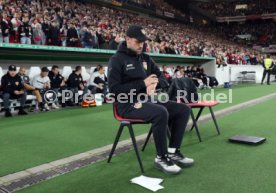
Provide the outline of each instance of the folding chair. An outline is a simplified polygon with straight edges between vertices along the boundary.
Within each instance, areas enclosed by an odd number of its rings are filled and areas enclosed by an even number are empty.
[[[132,125],[137,124],[148,124],[150,123],[143,120],[137,119],[131,119],[123,118],[119,115],[117,111],[117,107],[116,103],[113,103],[113,108],[114,118],[121,123],[114,142],[107,162],[110,163],[111,160],[115,150],[118,143],[124,127],[127,127],[129,131],[132,142],[137,158],[138,162],[140,166],[141,172],[144,173],[144,170],[142,162],[140,156],[135,137]]]
[[[207,107],[208,107],[212,117],[214,123],[217,131],[218,135],[220,135],[220,131],[218,125],[213,111],[212,108],[213,107],[219,104],[219,102],[217,101],[199,101],[196,103],[191,103],[185,104],[191,107],[191,116],[193,123],[193,124],[190,131],[192,131],[194,127],[196,130],[196,131],[199,141],[202,142],[201,136],[199,130],[197,123],[197,122],[201,115],[204,108]],[[194,116],[193,109],[197,109],[195,108],[199,109],[198,113],[196,117]]]

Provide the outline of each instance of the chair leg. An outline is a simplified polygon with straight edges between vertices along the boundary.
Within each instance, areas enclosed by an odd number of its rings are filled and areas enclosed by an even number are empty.
[[[142,148],[142,151],[144,151],[147,145],[152,134],[152,127],[151,127],[148,134],[144,144]]]
[[[200,109],[197,115],[195,121],[196,119],[196,123],[197,122],[200,116],[201,115],[204,108],[205,107],[200,107]],[[190,130],[191,132],[195,126],[194,124],[193,124]]]
[[[220,132],[216,119],[212,109],[212,107],[209,107],[210,112],[215,125],[218,135],[220,135]]]
[[[108,161],[106,162],[110,163],[111,160],[115,150],[118,143],[124,127],[125,125],[121,123],[118,131],[114,142],[113,145],[113,146],[109,155]]]
[[[129,131],[132,141],[135,152],[140,166],[141,172],[144,173],[144,169],[143,166],[139,153],[137,146],[137,145],[133,129],[131,124],[127,125],[127,126],[129,129]]]
[[[191,111],[191,117],[196,130],[197,135],[200,142],[202,142],[201,138],[197,124],[196,120],[194,116],[193,111]]]

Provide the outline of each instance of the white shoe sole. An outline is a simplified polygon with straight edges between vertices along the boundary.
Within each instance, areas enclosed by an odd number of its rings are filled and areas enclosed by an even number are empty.
[[[154,167],[159,170],[167,174],[172,175],[176,175],[182,172],[181,171],[180,169],[178,172],[169,171],[165,170],[165,169],[155,162],[154,163]]]

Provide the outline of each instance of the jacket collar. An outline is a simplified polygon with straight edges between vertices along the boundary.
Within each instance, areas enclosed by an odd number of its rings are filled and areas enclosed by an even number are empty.
[[[126,41],[124,41],[120,43],[119,46],[118,51],[116,52],[120,53],[124,53],[131,56],[139,56],[138,54],[131,50],[132,49],[127,48]]]

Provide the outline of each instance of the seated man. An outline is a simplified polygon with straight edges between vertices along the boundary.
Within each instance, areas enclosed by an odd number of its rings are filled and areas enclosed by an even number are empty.
[[[38,102],[38,105],[41,111],[45,111],[45,110],[42,98],[40,92],[33,87],[30,83],[30,78],[25,73],[26,69],[24,67],[20,67],[18,74],[20,77],[24,86],[24,89],[27,91],[31,91],[32,94],[35,95]]]
[[[92,92],[92,94],[99,93],[103,93],[105,97],[107,93],[107,77],[105,75],[105,70],[103,66],[100,66],[98,69],[98,71],[93,73],[91,76],[90,81],[90,88]]]
[[[188,166],[193,164],[194,160],[184,156],[180,151],[182,141],[190,113],[190,108],[184,104],[178,103],[171,101],[166,102],[158,100],[156,104],[149,100],[141,102],[139,98],[143,100],[141,96],[142,94],[146,98],[153,95],[156,89],[157,84],[159,83],[160,87],[166,87],[168,84],[163,75],[150,57],[149,55],[142,53],[143,45],[147,38],[145,35],[145,31],[139,26],[133,26],[135,25],[129,27],[126,33],[126,41],[121,43],[116,54],[111,57],[108,68],[108,84],[111,92],[116,97],[118,112],[123,118],[137,119],[141,119],[152,123],[152,128],[155,145],[157,151],[157,155],[154,161],[154,166],[166,173],[177,174],[182,170],[179,166]],[[169,149],[167,145],[167,130],[169,127],[171,134],[169,142]],[[120,101],[119,97],[124,93],[123,97],[130,96],[128,101]],[[131,92],[135,90],[135,94]]]
[[[12,65],[10,66],[9,66],[7,74],[2,77],[1,81],[1,85],[3,93],[3,99],[5,112],[5,116],[7,117],[11,117],[12,115],[10,111],[10,99],[16,99],[20,101],[20,106],[19,110],[18,115],[24,115],[28,114],[24,111],[23,107],[24,108],[26,100],[26,94],[24,91],[24,86],[20,77],[16,73],[16,66]]]
[[[50,109],[48,105],[48,102],[50,102],[46,100],[45,93],[51,88],[50,81],[49,76],[48,78],[48,73],[49,71],[47,67],[42,67],[41,72],[40,74],[34,77],[32,81],[32,85],[35,89],[39,91],[42,97],[43,103],[46,111],[49,111]],[[54,102],[52,105],[54,105],[53,108],[55,108]]]
[[[57,94],[63,90],[65,89],[65,84],[64,77],[59,73],[60,71],[59,67],[55,65],[53,65],[51,70],[48,75],[50,79],[50,81],[51,89],[55,91],[56,94],[57,92]],[[56,101],[54,106],[57,106],[58,108],[58,100]]]
[[[167,70],[167,66],[165,65],[163,65],[162,68],[162,72],[164,77],[165,77],[169,84],[171,84],[172,78],[172,77]]]
[[[84,96],[87,92],[87,86],[84,85],[84,82],[81,74],[82,70],[81,66],[76,66],[75,70],[72,72],[68,78],[67,82],[67,86],[68,90],[69,90],[73,93],[73,97],[72,97],[70,102],[69,103],[70,106],[77,105],[78,105],[79,102],[79,97],[74,97],[77,96],[78,96],[78,91],[82,90]],[[78,99],[76,102],[75,99],[76,98]]]

